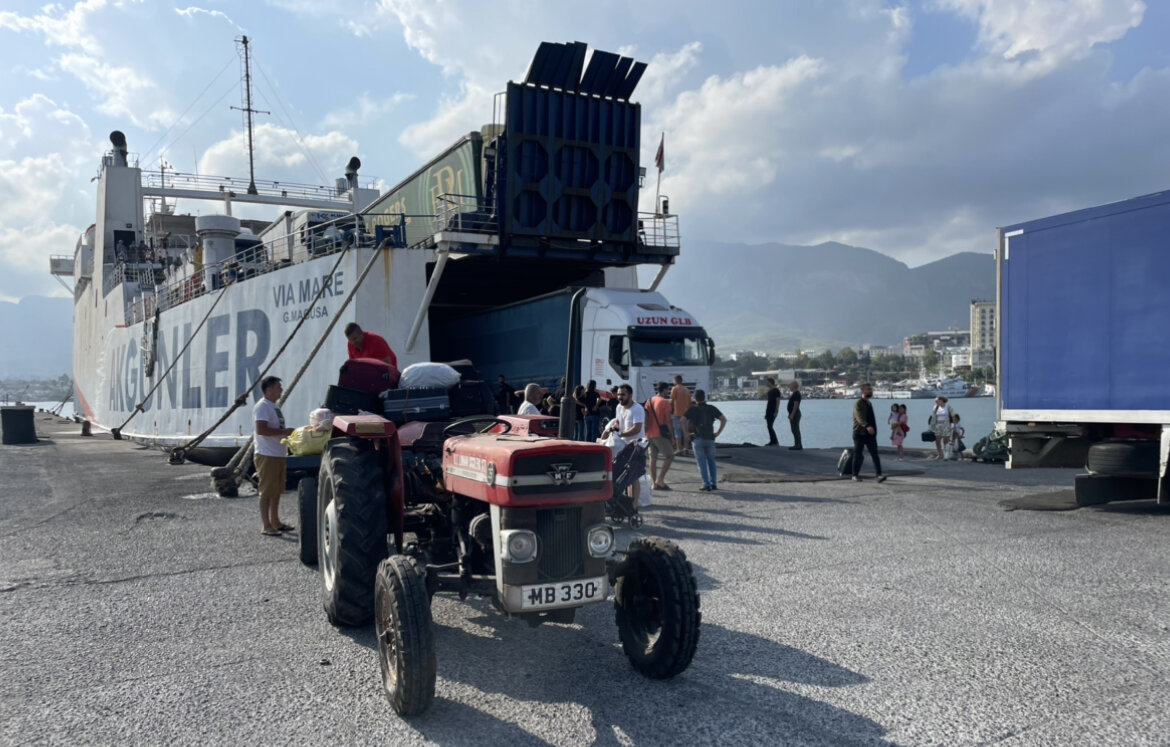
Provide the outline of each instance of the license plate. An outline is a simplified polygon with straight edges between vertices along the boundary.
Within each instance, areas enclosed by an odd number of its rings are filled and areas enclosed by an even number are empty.
[[[582,579],[554,583],[526,585],[521,587],[521,603],[524,610],[567,607],[603,600],[607,592],[605,577]]]

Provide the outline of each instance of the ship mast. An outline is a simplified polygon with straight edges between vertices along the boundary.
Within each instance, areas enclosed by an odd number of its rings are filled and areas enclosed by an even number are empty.
[[[258,194],[255,184],[254,165],[253,120],[253,114],[271,114],[267,111],[255,110],[252,105],[249,42],[249,38],[245,35],[236,41],[242,46],[243,53],[244,75],[244,107],[230,107],[245,112],[247,127],[247,142],[250,180],[247,193],[253,195]]]

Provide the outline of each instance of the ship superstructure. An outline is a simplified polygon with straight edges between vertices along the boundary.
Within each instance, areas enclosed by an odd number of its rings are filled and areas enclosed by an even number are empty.
[[[525,81],[508,84],[501,119],[464,138],[384,194],[359,185],[356,157],[333,188],[143,171],[132,160],[122,133],[114,132],[98,178],[96,222],[80,237],[73,257],[52,257],[52,273],[73,278],[75,387],[78,407],[94,425],[159,445],[178,445],[214,426],[232,405],[239,406],[203,443],[210,448],[235,449],[252,434],[251,409],[257,377],[275,360],[270,372],[287,380],[308,361],[308,368],[283,408],[291,423],[300,423],[319,404],[347,353],[339,326],[353,320],[387,338],[402,365],[430,359],[432,321],[437,329],[484,310],[570,287],[638,290],[638,265],[658,267],[652,291],[679,253],[678,218],[659,206],[639,212],[640,105],[628,100],[646,65],[618,55],[595,50],[586,67],[586,45],[542,43]],[[615,384],[633,375],[615,360],[581,360],[581,366]],[[236,203],[267,204],[275,209],[270,221],[244,221],[230,214]],[[179,199],[219,202],[218,212],[196,216],[174,214]],[[693,326],[650,330],[657,338],[707,339]],[[709,374],[705,361],[684,375],[703,384]],[[638,329],[614,330],[615,351]],[[145,200],[165,207],[144,218]]]

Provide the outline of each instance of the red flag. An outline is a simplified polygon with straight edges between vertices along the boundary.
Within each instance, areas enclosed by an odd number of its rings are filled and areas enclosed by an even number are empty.
[[[664,170],[664,132],[655,157],[655,161],[659,174]]]

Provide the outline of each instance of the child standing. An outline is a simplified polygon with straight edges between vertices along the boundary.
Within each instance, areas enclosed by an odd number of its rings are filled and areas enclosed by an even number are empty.
[[[962,460],[962,451],[966,448],[962,439],[965,434],[965,430],[960,423],[960,416],[956,413],[952,415],[952,435],[950,447],[951,460]]]
[[[897,449],[898,460],[903,462],[904,458],[903,444],[905,435],[905,431],[902,427],[903,417],[900,406],[896,403],[891,406],[891,411],[888,419],[888,423],[891,427],[891,442]]]

